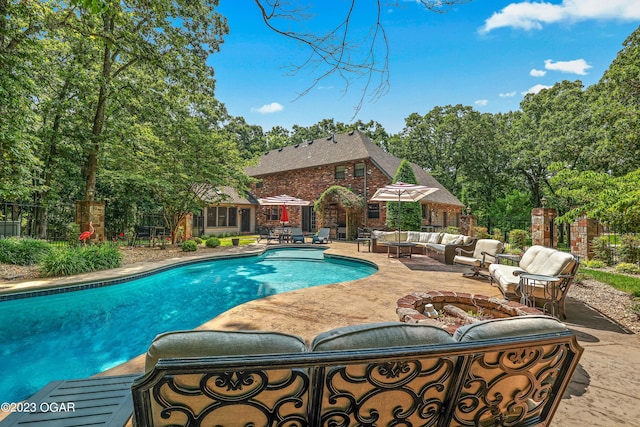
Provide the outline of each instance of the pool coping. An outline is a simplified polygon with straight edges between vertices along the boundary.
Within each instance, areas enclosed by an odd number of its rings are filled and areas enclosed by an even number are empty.
[[[146,262],[142,272],[130,272],[132,266],[125,266],[112,270],[100,270],[75,276],[48,278],[41,278],[37,280],[20,283],[0,290],[0,302],[79,291],[115,285],[150,276],[161,272],[188,265],[229,258],[240,258],[263,255],[266,251],[287,248],[309,248],[326,250],[330,247],[325,245],[297,244],[286,244],[275,246],[267,246],[257,249],[251,248],[242,252],[224,253],[216,253],[177,259],[172,258],[154,262],[150,265]],[[378,270],[377,264],[363,259],[336,254],[324,253],[326,258],[346,259],[361,262],[369,265]],[[112,277],[105,278],[104,274],[112,274]],[[62,282],[55,282],[56,279],[62,279]],[[17,290],[21,285],[25,286]]]

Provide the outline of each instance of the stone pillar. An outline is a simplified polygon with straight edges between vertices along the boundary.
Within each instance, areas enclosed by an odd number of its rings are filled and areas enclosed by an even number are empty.
[[[182,235],[178,237],[184,241],[188,240],[193,237],[193,214],[189,212],[182,220],[179,225],[179,227],[182,227]]]
[[[556,209],[543,207],[544,208],[534,208],[532,211],[532,223],[531,227],[532,241],[532,245],[539,245],[548,247],[557,248],[557,228],[555,222],[557,215]]]
[[[91,230],[89,224],[91,222],[95,230],[94,234],[90,237],[89,242],[104,242],[105,238],[105,202],[82,200],[84,201],[76,201],[75,221],[80,227],[80,233]]]
[[[599,236],[598,229],[598,221],[594,219],[590,219],[585,216],[583,216],[571,224],[570,229],[570,241],[571,251],[574,255],[578,255],[581,259],[588,260],[593,259],[593,252],[591,243],[593,239]]]
[[[461,215],[460,218],[459,229],[460,227],[460,233],[464,235],[469,236],[475,237],[476,233],[477,217],[474,215]]]

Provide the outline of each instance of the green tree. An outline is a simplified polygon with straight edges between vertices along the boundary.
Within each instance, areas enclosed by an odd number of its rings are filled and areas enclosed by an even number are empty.
[[[422,222],[422,210],[420,202],[387,202],[386,225],[390,228],[399,228],[405,230],[412,230],[417,231],[421,230]],[[398,168],[394,177],[394,182],[402,182],[412,184],[417,184],[417,180],[413,171],[411,164],[404,158]]]

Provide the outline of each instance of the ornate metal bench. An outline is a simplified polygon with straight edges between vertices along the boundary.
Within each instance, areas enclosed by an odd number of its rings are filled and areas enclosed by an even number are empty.
[[[136,381],[132,387],[134,403],[134,422],[139,426],[199,425],[312,426],[386,426],[393,425],[438,426],[458,425],[547,426],[552,418],[582,353],[574,335],[562,323],[546,316],[527,316],[511,319],[498,319],[461,327],[453,337],[440,328],[426,325],[391,323],[351,326],[330,331],[317,336],[308,350],[299,337],[268,333],[238,332],[202,331],[172,334],[158,337],[147,354],[147,374]],[[176,358],[178,352],[192,357]],[[219,355],[202,357],[214,351]]]

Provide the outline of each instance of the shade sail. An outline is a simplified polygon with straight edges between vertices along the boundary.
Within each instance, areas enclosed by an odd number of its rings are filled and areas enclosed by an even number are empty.
[[[311,205],[311,202],[287,195],[278,195],[280,196],[275,196],[263,198],[259,198],[257,202],[261,205],[270,206],[307,206]]]

